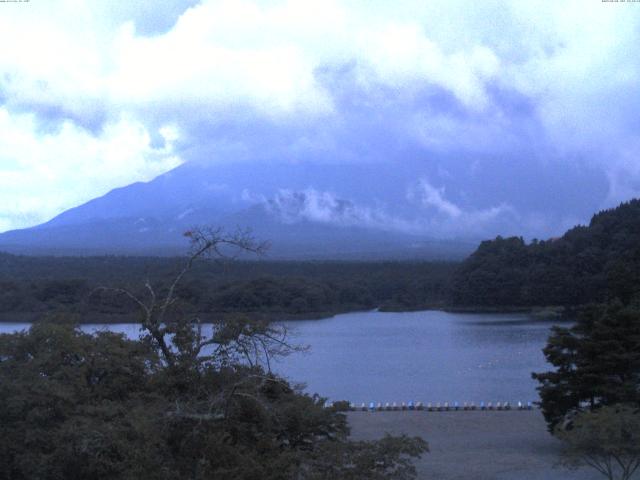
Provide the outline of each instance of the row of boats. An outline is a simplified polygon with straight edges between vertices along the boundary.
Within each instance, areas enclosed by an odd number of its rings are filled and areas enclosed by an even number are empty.
[[[480,402],[478,406],[473,402],[468,403],[464,402],[461,406],[457,401],[450,404],[448,402],[431,404],[433,403],[424,404],[421,402],[415,402],[411,401],[407,403],[403,402],[399,404],[395,402],[386,404],[371,402],[367,405],[363,403],[359,406],[353,403],[349,404],[349,411],[402,411],[411,410],[434,411],[458,411],[481,410],[533,410],[533,405],[531,401],[524,403],[520,401],[512,406],[509,402],[497,402],[494,404],[491,402]],[[328,404],[331,408],[334,404]]]

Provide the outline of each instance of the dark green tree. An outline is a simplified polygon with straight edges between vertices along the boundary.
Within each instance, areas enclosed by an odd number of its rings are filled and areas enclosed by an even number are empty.
[[[604,302],[618,297],[625,303],[640,293],[640,199],[634,199],[610,210],[603,211],[593,216],[588,226],[578,226],[569,230],[561,237],[527,244],[520,237],[502,238],[482,242],[476,251],[459,266],[451,283],[451,301],[456,305],[479,306],[544,306],[553,305],[570,306],[585,305],[591,302]]]
[[[157,443],[156,426],[162,415],[160,392],[154,391],[152,382],[160,371],[158,355],[139,342],[132,342],[119,335],[107,332],[90,335],[85,334],[72,324],[45,322],[33,325],[28,332],[0,336],[0,467],[0,478],[7,480],[35,479],[126,478],[149,474],[151,479],[159,467],[150,453]]]
[[[624,305],[617,300],[608,304],[592,306],[584,309],[575,325],[570,328],[554,327],[544,351],[547,360],[555,367],[554,371],[533,374],[533,378],[540,382],[538,389],[541,399],[541,406],[550,430],[563,421],[567,416],[585,409],[594,410],[600,406],[621,403],[640,403],[640,310],[637,305]]]

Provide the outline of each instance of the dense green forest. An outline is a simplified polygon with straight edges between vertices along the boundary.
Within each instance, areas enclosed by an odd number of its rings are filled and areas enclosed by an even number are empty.
[[[339,312],[377,308],[401,310],[444,306],[447,300],[448,282],[457,264],[444,262],[324,262],[222,261],[204,260],[193,267],[188,279],[179,288],[181,307],[188,313],[213,314],[243,312],[266,318],[288,318],[318,316]],[[137,311],[133,303],[112,292],[96,290],[100,286],[123,287],[141,294],[147,279],[160,289],[166,288],[184,262],[184,258],[136,257],[35,257],[0,254],[0,318],[9,320],[36,319],[51,311],[77,313],[86,321],[122,321],[123,316],[133,319]]]
[[[489,306],[579,305],[616,298],[626,302],[640,292],[640,200],[636,199],[594,215],[588,226],[578,226],[566,232],[562,237],[543,241],[534,240],[528,244],[520,237],[502,238],[482,242],[478,249],[458,267],[451,284],[451,302],[456,305]]]
[[[527,243],[521,237],[501,238],[483,242],[465,262],[356,262],[334,261],[308,262],[266,261],[224,261],[204,260],[194,267],[188,279],[180,287],[181,308],[186,312],[215,315],[223,313],[247,313],[264,318],[288,318],[320,316],[340,312],[376,308],[387,310],[406,310],[428,308],[504,308],[558,305],[575,306],[617,298],[625,302],[640,293],[640,200],[634,200],[595,215],[588,226],[577,226],[558,238]],[[120,321],[125,317],[135,319],[135,304],[110,292],[95,290],[99,287],[121,287],[141,293],[147,279],[160,289],[166,288],[185,258],[103,256],[99,257],[30,257],[0,253],[0,320],[34,320],[51,311],[77,313],[86,321]]]

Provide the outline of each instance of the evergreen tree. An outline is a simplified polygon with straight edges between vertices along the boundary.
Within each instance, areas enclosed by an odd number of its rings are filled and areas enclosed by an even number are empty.
[[[636,305],[623,305],[619,300],[606,304],[587,307],[581,314],[576,325],[570,328],[554,327],[547,345],[543,350],[548,362],[556,367],[555,371],[533,374],[533,378],[540,382],[539,390],[543,412],[551,430],[568,415],[585,409],[594,410],[600,406],[621,403],[640,403],[640,308]]]
[[[457,305],[480,306],[540,306],[553,305],[576,306],[618,298],[626,302],[640,293],[640,199],[635,199],[594,215],[589,226],[578,226],[566,232],[562,237],[526,244],[521,237],[502,238],[498,237],[492,241],[484,241],[472,255],[461,264],[453,276],[450,300]]]

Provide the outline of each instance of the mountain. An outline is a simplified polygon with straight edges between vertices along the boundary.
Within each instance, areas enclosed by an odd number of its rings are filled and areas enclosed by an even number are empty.
[[[186,245],[182,233],[196,225],[220,226],[227,229],[250,228],[257,239],[269,241],[272,245],[269,255],[273,258],[411,258],[452,259],[465,257],[477,244],[474,239],[442,240],[430,235],[424,221],[425,212],[416,206],[416,199],[407,194],[407,186],[415,182],[415,171],[408,167],[357,164],[336,166],[316,164],[282,164],[266,162],[260,164],[223,164],[211,166],[185,164],[146,183],[137,183],[113,190],[107,194],[64,212],[46,223],[31,228],[0,233],[0,250],[18,253],[43,254],[126,254],[169,255],[184,252]]]
[[[477,306],[511,306],[578,305],[615,299],[625,302],[635,299],[640,300],[640,198],[620,204],[617,208],[602,211],[593,216],[588,226],[578,226],[568,231],[561,237],[543,241],[533,241],[528,244],[520,237],[502,238],[482,242],[476,251],[459,266],[452,282],[452,299],[454,304]]]

